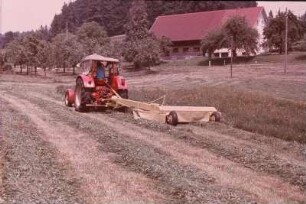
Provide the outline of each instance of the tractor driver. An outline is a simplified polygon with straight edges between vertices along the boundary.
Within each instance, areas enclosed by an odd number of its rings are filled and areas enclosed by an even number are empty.
[[[96,73],[96,78],[100,80],[103,79],[101,80],[105,79],[105,64],[106,64],[105,62],[101,63],[100,61],[97,62]]]

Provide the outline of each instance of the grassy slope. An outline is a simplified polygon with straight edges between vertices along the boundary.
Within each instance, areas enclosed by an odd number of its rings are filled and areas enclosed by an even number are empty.
[[[176,105],[214,106],[223,113],[224,118],[224,122],[234,126],[245,130],[279,138],[287,140],[294,140],[302,143],[306,143],[306,104],[303,102],[295,102],[278,99],[269,96],[254,92],[250,92],[229,88],[211,87],[203,86],[196,89],[189,89],[188,87],[174,91],[152,90],[132,91],[129,96],[133,99],[151,101],[165,94],[167,95],[167,104]],[[284,55],[276,55],[263,55],[257,56],[245,63],[250,64],[257,62],[258,64],[267,63],[282,63],[284,60]],[[203,57],[170,62],[160,66],[194,66],[203,64]],[[306,52],[289,53],[288,59],[288,63],[295,64],[305,63],[306,59]]]
[[[248,64],[252,64],[275,63],[285,63],[285,55],[273,54],[263,54],[258,56],[250,57],[238,57],[235,63],[236,64],[241,64],[239,63]],[[208,66],[208,58],[206,57],[196,57],[189,59],[172,61],[168,63],[167,64],[167,65],[174,66]],[[306,53],[304,52],[290,52],[288,55],[288,63],[291,64],[296,64],[305,63],[306,61]],[[225,59],[226,64],[230,64],[230,58],[222,59],[218,58],[214,58],[213,60],[212,58],[212,65],[223,65]]]
[[[306,123],[305,119],[306,113],[306,105],[303,103],[297,103],[277,99],[256,93],[252,93],[229,89],[230,88],[204,87],[190,90],[187,89],[171,91],[156,90],[134,91],[130,91],[130,98],[137,100],[142,100],[151,101],[166,93],[167,97],[166,104],[177,105],[214,106],[223,113],[224,122],[238,128],[253,132],[254,132],[287,140],[294,140],[302,143],[306,143]]]
[[[291,141],[297,141],[302,143],[306,143],[306,104],[302,102],[295,102],[278,99],[269,96],[254,92],[250,92],[229,88],[211,87],[203,86],[196,89],[189,89],[187,88],[173,91],[155,90],[130,90],[130,98],[142,101],[151,101],[165,94],[167,95],[167,104],[176,105],[214,106],[223,113],[224,122],[238,128],[253,132],[260,133],[269,136],[280,138]],[[262,55],[254,58],[250,63],[253,63],[256,59],[258,64],[265,63],[281,63],[284,57],[283,55],[270,55],[266,56]],[[186,60],[174,61],[160,66],[194,66],[199,64],[203,59],[203,57]],[[305,52],[290,53],[288,57],[290,63],[304,63],[306,54]],[[61,85],[57,91],[62,94],[65,89]]]

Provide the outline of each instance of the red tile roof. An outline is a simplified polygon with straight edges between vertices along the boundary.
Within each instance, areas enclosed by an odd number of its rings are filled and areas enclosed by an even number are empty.
[[[170,38],[173,41],[201,40],[207,33],[216,29],[220,28],[223,23],[229,18],[234,15],[245,16],[249,26],[254,27],[260,13],[263,9],[263,7],[251,7],[249,8],[232,9],[226,10],[221,10],[201,12],[194,13],[180,14],[161,16],[157,17],[155,21],[150,30],[152,32],[159,38],[163,36]]]

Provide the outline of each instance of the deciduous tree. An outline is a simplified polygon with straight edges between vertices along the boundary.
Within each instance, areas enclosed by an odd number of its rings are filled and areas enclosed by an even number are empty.
[[[144,0],[134,0],[132,3],[129,14],[129,22],[126,26],[126,39],[124,55],[125,59],[129,62],[133,62],[136,68],[138,68],[141,66],[147,66],[149,67],[154,65],[159,62],[160,48],[160,44],[158,40],[154,38],[150,33],[149,35],[148,27],[148,23],[146,9],[146,5]]]
[[[110,53],[110,40],[108,37],[106,32],[103,27],[101,27],[98,23],[94,22],[88,22],[90,23],[85,23],[78,29],[77,33],[77,37],[80,43],[83,45],[85,54],[88,55],[95,53],[103,55],[109,55]]]
[[[284,51],[285,49],[285,34],[286,26],[285,22],[286,16],[285,12],[278,12],[277,16],[269,21],[267,25],[265,26],[264,31],[265,40],[266,40],[264,45],[269,48],[274,48],[278,49],[278,50],[281,55]],[[293,43],[299,40],[303,37],[303,33],[304,33],[302,24],[301,23],[294,14],[290,11],[288,13],[288,47],[290,50],[292,43]]]
[[[83,48],[83,45],[78,41],[77,36],[74,35],[70,33],[67,34],[63,33],[58,35],[52,39],[52,57],[56,66],[59,67],[63,67],[65,73],[65,68],[67,67],[71,67],[75,68],[76,65],[81,59],[84,55],[85,52]]]
[[[233,57],[237,57],[237,52],[235,51],[239,48],[240,49],[244,49],[248,54],[251,53],[255,54],[257,49],[258,41],[258,35],[259,35],[256,29],[250,27],[247,22],[246,18],[241,16],[234,16],[232,17],[226,21],[222,28],[223,31],[226,39],[228,43],[226,43],[228,48],[232,47]],[[231,44],[231,40],[233,44],[232,46]]]
[[[225,45],[226,40],[225,37],[224,33],[220,30],[216,30],[218,31],[210,32],[205,36],[201,42],[201,48],[203,53],[207,53],[209,58],[211,58],[214,51],[220,48]]]
[[[215,50],[221,48],[225,48],[232,49],[233,57],[236,57],[236,49],[242,49],[248,54],[253,53],[254,55],[257,49],[258,39],[258,33],[256,29],[249,27],[245,18],[241,16],[234,16],[228,19],[220,29],[211,32],[206,35],[201,42],[202,51],[208,53],[210,59]]]

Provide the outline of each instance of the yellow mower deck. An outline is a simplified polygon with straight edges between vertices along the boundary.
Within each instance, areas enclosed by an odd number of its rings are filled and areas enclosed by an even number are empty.
[[[176,125],[179,123],[202,122],[215,121],[219,121],[221,116],[220,111],[219,113],[215,107],[207,107],[185,106],[169,106],[161,105],[157,103],[148,103],[125,99],[117,96],[113,96],[111,100],[116,104],[130,108],[133,110],[133,114],[135,119],[143,118],[144,119],[157,121],[161,122],[165,122],[172,125]]]

